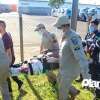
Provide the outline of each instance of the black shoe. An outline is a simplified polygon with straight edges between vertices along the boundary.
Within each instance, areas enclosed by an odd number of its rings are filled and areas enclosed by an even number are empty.
[[[18,90],[20,90],[23,84],[22,80],[19,85],[18,83]]]
[[[80,79],[74,81],[78,82],[82,82],[84,80],[80,78]]]
[[[83,81],[83,77],[80,77],[80,79],[74,81],[78,82],[78,83]]]
[[[83,77],[81,73],[80,76],[81,77],[77,80],[74,81],[78,82],[82,82],[83,81]]]

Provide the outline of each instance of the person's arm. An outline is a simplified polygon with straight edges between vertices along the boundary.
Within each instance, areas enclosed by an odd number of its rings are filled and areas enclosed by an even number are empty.
[[[12,64],[14,64],[15,60],[15,55],[13,47],[11,51],[12,51]]]
[[[72,52],[75,58],[79,64],[82,70],[81,71],[83,75],[83,77],[86,77],[84,78],[89,77],[88,72],[89,72],[88,65],[89,64],[85,54],[82,46],[82,42],[80,38],[81,37],[75,36],[73,37],[69,40],[69,45]]]
[[[40,48],[40,53],[44,52],[43,51],[43,43],[41,43]]]
[[[6,53],[10,61],[10,65],[12,62],[12,53],[10,48],[6,50]]]
[[[67,38],[63,35],[61,39],[61,43],[60,44]]]
[[[10,37],[11,47],[12,59],[12,63],[10,64],[14,64],[15,60],[15,55],[13,46],[13,42],[11,34],[9,34]]]
[[[11,48],[13,47],[13,43],[11,37],[8,35],[6,35],[3,41],[5,50],[10,62],[10,66],[12,63],[12,52]]]
[[[53,42],[57,42],[57,38],[56,38],[55,34],[51,34],[51,36],[50,41]]]
[[[52,46],[53,48],[51,49],[56,50],[56,53],[58,53],[59,48],[59,44],[57,38],[55,34],[51,34],[51,38]]]
[[[55,43],[58,48],[59,50],[59,44],[57,38],[55,34],[51,34],[50,43],[51,41],[54,45]]]

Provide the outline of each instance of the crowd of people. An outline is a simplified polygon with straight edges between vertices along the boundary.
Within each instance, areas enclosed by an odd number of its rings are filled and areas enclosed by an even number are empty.
[[[73,30],[71,28],[71,22],[69,17],[65,16],[62,16],[58,18],[54,26],[62,31],[63,34],[61,39],[61,43],[59,44],[57,39],[55,35],[47,30],[44,24],[38,24],[35,29],[34,31],[35,31],[39,32],[42,36],[40,48],[40,54],[46,55],[46,57],[50,56],[52,60],[53,58],[53,62],[55,62],[59,63],[59,71],[57,79],[58,85],[58,91],[59,91],[58,95],[58,100],[68,100],[68,95],[70,92],[71,96],[70,100],[75,100],[76,95],[80,93],[80,91],[75,88],[75,87],[71,85],[73,80],[77,78],[79,75],[80,73],[80,79],[75,81],[80,82],[84,79],[91,79],[96,81],[100,81],[100,78],[98,70],[95,69],[98,68],[99,70],[99,61],[100,41],[100,33],[98,29],[98,27],[99,23],[97,19],[92,19],[88,21],[90,21],[87,35],[85,37],[85,45],[83,45],[81,37]],[[6,24],[4,21],[0,20],[0,36],[1,34],[0,43],[0,85],[1,91],[3,98],[3,100],[9,100],[11,99],[10,95],[12,94],[11,80],[9,79],[12,78],[18,85],[18,90],[20,91],[23,84],[23,82],[17,77],[19,76],[12,76],[9,74],[9,70],[13,65],[15,61],[15,56],[13,47],[13,43],[11,35],[9,32],[6,32]],[[97,100],[97,98],[100,98],[100,89],[96,88],[95,93],[96,95],[94,100]],[[51,61],[47,59],[47,62],[45,62],[44,73],[46,68],[47,69],[49,70],[51,66],[49,66],[48,62]],[[89,59],[86,58],[87,54],[89,54]]]

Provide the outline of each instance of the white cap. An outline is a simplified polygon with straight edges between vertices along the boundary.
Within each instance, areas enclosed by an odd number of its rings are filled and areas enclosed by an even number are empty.
[[[67,17],[69,16],[62,16],[58,18],[55,25],[54,26],[58,28],[62,26],[63,25],[70,24],[71,22],[71,20]]]

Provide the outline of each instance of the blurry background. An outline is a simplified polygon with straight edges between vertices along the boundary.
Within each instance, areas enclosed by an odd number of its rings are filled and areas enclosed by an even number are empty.
[[[39,54],[39,48],[41,41],[41,36],[39,33],[35,32],[34,31],[35,26],[40,23],[42,23],[46,26],[47,30],[51,32],[56,34],[57,36],[58,41],[60,41],[61,34],[60,30],[57,30],[57,29],[53,27],[53,25],[57,18],[58,17],[62,15],[68,15],[69,13],[72,14],[72,9],[71,11],[72,4],[72,0],[66,0],[64,4],[58,8],[51,7],[48,0],[20,0],[20,3],[18,3],[18,0],[0,0],[0,20],[4,20],[6,22],[7,26],[7,32],[10,32],[12,36],[14,44],[14,48],[16,56],[16,62],[20,62],[20,50],[19,25],[19,20],[18,7],[20,13],[23,13],[22,17],[23,19],[23,31],[24,49],[24,57],[26,59],[24,60],[29,59],[35,55]],[[98,15],[98,18],[100,18],[100,0],[79,0],[79,7],[78,18],[77,31],[83,38],[87,31],[87,17],[90,10],[93,12],[91,13]]]

